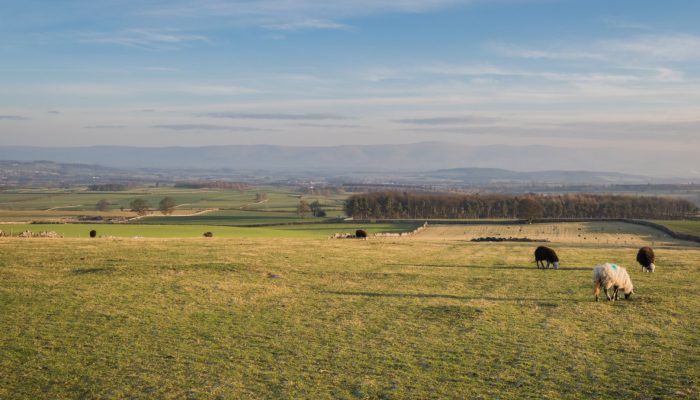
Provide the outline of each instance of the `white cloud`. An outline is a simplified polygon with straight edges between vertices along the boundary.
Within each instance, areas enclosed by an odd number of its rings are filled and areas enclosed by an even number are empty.
[[[636,35],[624,38],[601,40],[585,43],[564,44],[558,43],[544,44],[540,48],[532,47],[524,47],[512,44],[498,43],[487,44],[488,49],[497,54],[513,58],[574,61],[587,60],[592,62],[603,61],[613,64],[617,64],[630,61],[661,62],[673,62],[695,60],[700,60],[700,36],[682,33],[671,33],[667,34],[650,34]]]
[[[647,35],[642,35],[627,39],[608,40],[601,43],[602,47],[610,52],[611,56],[615,54],[626,53],[647,59],[651,58],[660,61],[677,61],[700,60],[700,36],[685,34],[649,34]]]
[[[348,25],[337,21],[346,19],[385,13],[417,13],[470,4],[478,0],[326,0],[322,1],[312,0],[258,0],[254,1],[244,0],[182,0],[158,3],[142,10],[142,14],[153,17],[172,18],[180,18],[191,21],[201,18],[217,18],[223,25],[256,26],[269,29],[294,31],[304,29],[347,29]]]
[[[130,29],[116,32],[104,33],[93,32],[80,34],[78,40],[84,43],[119,45],[129,47],[146,49],[173,50],[181,48],[197,42],[208,42],[208,39],[202,35],[188,34],[173,30]]]

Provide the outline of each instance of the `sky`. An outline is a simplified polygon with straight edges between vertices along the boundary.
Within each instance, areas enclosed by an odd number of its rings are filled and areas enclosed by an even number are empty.
[[[478,145],[496,144],[634,148],[700,151],[700,1],[597,0],[168,0],[0,0],[0,145],[65,146],[107,145],[180,146],[243,144],[316,145],[408,143],[438,141]]]

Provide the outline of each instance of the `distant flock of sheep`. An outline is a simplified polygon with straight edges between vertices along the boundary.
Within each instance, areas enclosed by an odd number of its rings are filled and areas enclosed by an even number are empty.
[[[608,301],[614,301],[619,299],[618,293],[620,289],[624,292],[625,299],[627,299],[633,294],[634,287],[626,268],[620,266],[616,264],[604,263],[593,268],[593,289],[596,302],[598,301],[601,287],[602,287]],[[555,251],[549,247],[541,246],[536,249],[534,254],[537,268],[547,269],[551,266],[557,270],[559,266],[559,259]],[[654,263],[655,259],[655,255],[653,249],[647,246],[645,246],[639,249],[636,259],[642,268],[642,272],[654,272],[656,267]],[[612,297],[607,291],[612,288]]]

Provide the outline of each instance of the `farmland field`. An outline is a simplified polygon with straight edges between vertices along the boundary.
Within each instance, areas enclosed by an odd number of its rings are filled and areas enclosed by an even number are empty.
[[[368,233],[389,232],[402,232],[414,230],[416,226],[411,224],[378,224],[366,225],[344,224],[318,224],[284,225],[265,227],[241,227],[198,225],[147,225],[125,224],[14,224],[10,225],[0,225],[0,230],[16,234],[25,230],[31,230],[32,232],[51,231],[73,238],[88,237],[90,230],[96,230],[99,236],[130,238],[132,237],[171,238],[192,238],[201,237],[204,232],[212,232],[215,237],[243,238],[250,237],[267,237],[272,238],[287,237],[310,238],[326,238],[336,233],[353,233],[357,229],[365,229]]]
[[[676,232],[684,233],[694,235],[700,236],[700,220],[658,220],[653,222],[655,222],[666,226],[672,230]]]
[[[300,237],[183,239],[34,239],[0,238],[0,392],[0,398],[528,398],[698,398],[700,394],[700,246],[659,236],[657,244],[657,273],[641,274],[633,261],[639,243],[648,242],[650,233],[625,224],[565,226],[526,226],[534,232],[501,232],[506,236],[542,235],[561,254],[562,269],[537,271],[531,256],[535,243],[469,243],[464,232],[483,227],[431,227],[414,237],[366,240],[320,240],[308,232]],[[604,260],[628,266],[636,291],[631,300],[612,303],[592,301],[591,266]],[[609,236],[626,234],[624,242],[603,242],[603,227]],[[469,235],[496,234],[503,228],[493,226]],[[595,244],[577,235],[601,235]],[[314,230],[310,224],[299,229]]]
[[[301,198],[309,203],[318,200],[329,218],[337,218],[343,215],[342,208],[345,195],[331,195],[325,196],[307,195],[301,196],[297,188],[262,186],[243,191],[228,189],[183,189],[168,187],[155,188],[151,187],[134,188],[124,192],[94,192],[78,189],[70,190],[48,189],[29,189],[0,191],[0,222],[64,221],[79,217],[90,216],[126,218],[136,218],[136,213],[130,211],[130,202],[136,199],[145,199],[152,207],[152,213],[133,221],[140,224],[164,224],[231,225],[238,226],[295,222],[324,221],[307,215],[305,219],[295,213]],[[171,216],[165,216],[156,210],[159,202],[165,197],[173,197],[177,205]],[[110,203],[107,211],[96,211],[96,203],[101,200],[106,200]],[[263,193],[268,197],[263,201],[256,201],[257,193]]]

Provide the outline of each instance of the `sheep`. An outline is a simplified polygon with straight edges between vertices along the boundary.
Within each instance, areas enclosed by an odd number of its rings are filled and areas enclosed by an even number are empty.
[[[97,234],[96,230],[91,230],[89,233],[90,238],[94,238],[98,235]]]
[[[559,266],[559,259],[556,253],[553,249],[544,246],[540,246],[536,248],[536,249],[534,254],[538,269],[539,268],[550,268],[550,263],[557,270]],[[546,267],[544,266],[544,261],[548,261]]]
[[[655,255],[653,250],[651,247],[645,246],[640,248],[637,254],[636,260],[640,264],[642,268],[642,272],[654,272],[655,268],[655,264],[654,263],[655,259]]]
[[[367,237],[367,233],[365,230],[359,229],[355,231],[355,237],[359,239],[366,239]]]
[[[628,299],[633,293],[634,288],[626,268],[613,264],[606,263],[595,267],[593,271],[593,281],[595,301],[598,301],[601,286],[603,287],[605,295],[609,301],[619,300],[618,290],[622,288],[625,294],[625,299]],[[612,287],[614,290],[612,299],[607,290]]]
[[[209,238],[213,237],[213,233],[211,232],[206,232],[202,235],[205,237]]]

